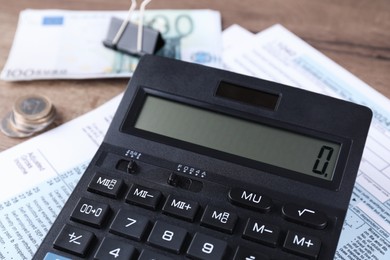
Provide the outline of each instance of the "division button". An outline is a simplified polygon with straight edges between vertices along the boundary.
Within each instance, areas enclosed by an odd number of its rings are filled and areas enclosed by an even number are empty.
[[[145,216],[140,215],[136,214],[133,210],[128,210],[120,209],[114,219],[110,227],[110,232],[114,234],[139,241],[141,240],[147,228],[149,221]]]
[[[104,238],[95,255],[94,259],[99,260],[128,260],[133,258],[136,252],[136,249],[131,245],[120,240],[109,238]]]
[[[181,250],[182,246],[187,235],[187,231],[183,228],[160,221],[156,221],[154,226],[147,240],[148,243],[154,246],[168,250],[177,254],[179,254]]]
[[[308,235],[304,234],[298,232],[288,231],[286,238],[283,245],[283,249],[292,253],[306,257],[313,260],[317,259],[320,251],[321,245],[321,240],[313,236]]]
[[[278,226],[272,225],[264,222],[260,219],[257,219],[249,218],[246,225],[243,235],[244,238],[250,240],[264,244],[272,247],[276,247],[278,241],[280,230]]]
[[[238,218],[237,214],[234,213],[229,211],[210,206],[207,206],[203,215],[201,219],[201,225],[205,226],[224,232],[231,234],[232,233]]]
[[[90,246],[95,237],[95,235],[91,232],[87,231],[83,229],[77,228],[70,225],[66,224],[62,229],[54,242],[54,248],[73,254],[78,256],[85,257]]]
[[[139,185],[133,184],[130,190],[127,195],[126,200],[126,202],[138,205],[147,208],[154,210],[156,210],[159,202],[162,196],[161,192],[150,188]]]
[[[269,260],[271,259],[267,256],[256,251],[240,246],[237,250],[234,256],[233,260]]]
[[[110,207],[106,204],[98,202],[85,198],[81,198],[71,214],[71,220],[92,226],[97,228],[101,228],[105,220],[109,213]]]
[[[163,207],[163,212],[168,215],[170,215],[189,221],[193,222],[197,212],[199,208],[199,204],[197,202],[177,197],[173,195],[169,195]]]
[[[270,211],[272,204],[272,200],[269,198],[261,194],[243,189],[239,188],[232,188],[229,192],[228,198],[232,204],[236,205],[261,212],[264,213]]]
[[[189,247],[187,251],[187,256],[197,259],[209,259],[218,260],[223,258],[227,250],[227,244],[225,241],[200,233],[196,233],[193,238]]]
[[[326,227],[327,223],[327,216],[322,212],[309,208],[306,207],[293,204],[287,204],[282,207],[282,212],[283,216],[286,220],[304,225],[310,227],[317,229],[323,229]]]
[[[88,186],[88,191],[103,195],[109,197],[113,198],[117,198],[121,189],[123,185],[123,180],[122,180],[118,178],[114,178],[111,176],[107,175],[97,172],[91,181]]]

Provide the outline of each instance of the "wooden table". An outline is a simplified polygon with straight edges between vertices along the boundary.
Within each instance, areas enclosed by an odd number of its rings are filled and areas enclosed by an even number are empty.
[[[307,42],[383,94],[390,98],[390,2],[386,0],[244,0],[237,1],[228,0],[155,0],[147,6],[151,9],[215,9],[221,12],[223,29],[236,23],[254,32],[258,32],[276,23],[280,23]],[[58,109],[57,125],[64,123],[97,107],[123,91],[128,81],[127,79],[101,79],[97,80],[58,80],[23,82],[12,83],[0,81],[0,119],[10,110],[15,99],[23,94],[34,93],[40,93],[49,97]],[[17,25],[19,12],[27,8],[36,9],[103,10],[127,10],[131,0],[71,0],[63,1],[41,0],[18,0],[5,2],[0,9],[0,68],[3,68],[10,50]],[[12,139],[0,133],[0,152],[27,139]]]

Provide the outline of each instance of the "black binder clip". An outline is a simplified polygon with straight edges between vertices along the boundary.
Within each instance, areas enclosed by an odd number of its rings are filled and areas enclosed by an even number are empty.
[[[136,0],[132,0],[132,3],[128,12],[126,19],[122,21],[122,20],[114,17],[111,19],[107,38],[103,42],[104,46],[134,56],[141,56],[145,54],[154,54],[164,46],[164,41],[159,31],[143,25],[144,15],[146,5],[152,1],[150,0],[144,0],[141,4],[139,14],[139,21],[138,25],[131,23],[130,20],[132,14],[136,7]]]

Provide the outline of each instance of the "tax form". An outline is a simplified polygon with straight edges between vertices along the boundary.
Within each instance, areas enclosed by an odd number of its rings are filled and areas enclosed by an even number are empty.
[[[103,139],[121,98],[119,95],[100,107],[78,118],[5,151],[0,154],[0,176],[1,180],[0,197],[0,259],[31,259],[46,234],[95,153]]]
[[[225,69],[273,81],[365,105],[372,109],[374,116],[370,129],[353,193],[336,254],[335,259],[341,260],[348,259],[390,259],[390,101],[382,95],[322,54],[280,25],[275,25],[255,35],[248,35],[248,31],[236,25],[224,31],[223,36],[224,43],[223,60]],[[237,42],[237,39],[247,39],[242,42]]]

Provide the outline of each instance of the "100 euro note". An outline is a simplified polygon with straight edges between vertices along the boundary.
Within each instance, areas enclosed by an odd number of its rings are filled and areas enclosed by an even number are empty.
[[[138,62],[138,58],[123,54],[105,47],[102,42],[106,38],[111,18],[116,17],[123,19],[127,16],[127,11],[78,11],[56,10],[32,10],[28,9],[20,13],[18,25],[13,44],[8,59],[2,72],[0,78],[4,80],[12,81],[46,79],[76,79],[95,78],[130,77]],[[202,64],[215,67],[220,67],[222,46],[221,39],[221,17],[219,12],[211,10],[146,10],[144,18],[144,24],[160,31],[166,45],[156,54],[164,56]],[[132,18],[133,23],[138,21],[138,12],[135,12]]]

